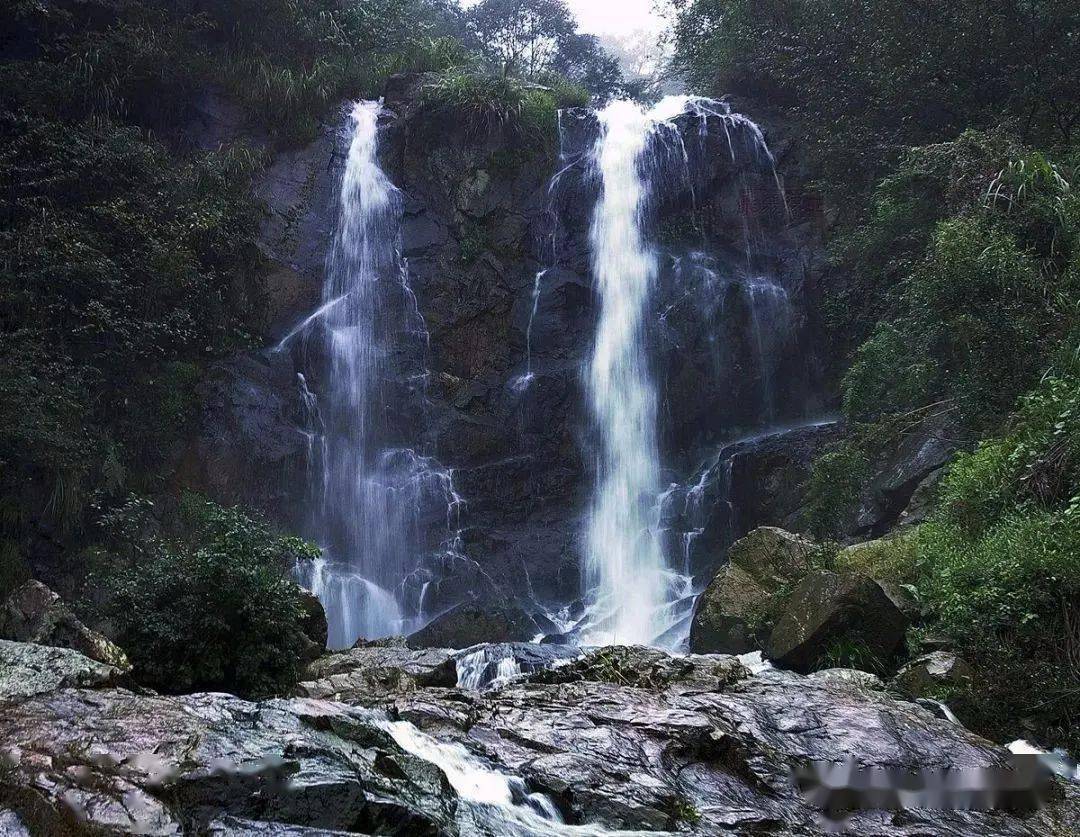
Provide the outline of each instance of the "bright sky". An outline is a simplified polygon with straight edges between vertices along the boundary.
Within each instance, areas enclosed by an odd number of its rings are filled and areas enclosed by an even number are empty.
[[[581,31],[602,36],[607,35],[621,37],[643,30],[659,33],[664,28],[664,22],[653,13],[653,0],[567,0],[567,4],[575,14]]]

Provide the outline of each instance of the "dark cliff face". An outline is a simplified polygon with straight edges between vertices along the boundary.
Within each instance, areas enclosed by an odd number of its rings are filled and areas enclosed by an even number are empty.
[[[408,80],[397,80],[388,93],[380,143],[380,164],[405,197],[401,236],[409,283],[428,332],[422,346],[404,349],[394,362],[399,370],[426,368],[423,386],[391,386],[387,409],[405,444],[442,463],[461,498],[461,553],[452,564],[433,567],[427,606],[436,613],[466,598],[515,598],[539,613],[572,603],[580,594],[581,533],[592,482],[592,444],[583,395],[582,371],[591,351],[598,307],[589,270],[588,234],[598,187],[588,154],[599,130],[594,114],[581,110],[562,114],[558,148],[523,142],[508,130],[478,134],[452,115],[422,109]],[[752,523],[784,523],[802,500],[796,486],[764,499],[752,486],[781,474],[805,476],[808,458],[824,434],[803,430],[789,447],[774,433],[756,465],[754,444],[739,447],[740,465],[734,469],[707,468],[733,440],[770,428],[797,425],[824,412],[815,349],[813,278],[820,254],[817,208],[786,203],[750,122],[704,122],[691,114],[679,117],[677,137],[657,150],[647,214],[648,233],[661,247],[659,276],[646,331],[660,398],[660,435],[666,482],[673,483],[661,524],[673,549],[684,550],[706,582],[730,541]],[[312,368],[312,342],[296,341],[222,366],[210,384],[200,435],[188,458],[185,481],[227,501],[253,504],[290,526],[302,528],[311,441],[296,371]],[[308,148],[278,157],[258,189],[270,208],[261,243],[269,259],[267,341],[273,346],[319,304],[323,262],[337,211],[336,187],[348,138],[329,126],[323,138]],[[686,505],[695,483],[710,497],[706,511]],[[433,543],[446,534],[437,510],[428,519]],[[306,383],[318,397],[321,381],[309,372]]]

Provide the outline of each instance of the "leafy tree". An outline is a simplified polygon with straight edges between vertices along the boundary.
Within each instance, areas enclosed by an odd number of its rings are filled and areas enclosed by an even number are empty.
[[[622,93],[624,85],[623,75],[618,59],[605,50],[596,36],[588,34],[575,34],[563,40],[552,64],[552,70],[556,73],[591,92],[596,98],[602,101],[607,100]]]
[[[483,0],[468,12],[469,29],[479,48],[504,77],[514,76],[548,84],[557,83],[560,77],[583,87],[602,101],[622,91],[622,73],[617,59],[608,54],[595,36],[578,33],[576,21],[563,0]]]
[[[110,541],[125,552],[127,560],[119,564],[113,555],[102,571],[105,599],[102,611],[115,628],[119,642],[129,654],[139,681],[162,691],[225,690],[245,696],[262,697],[285,690],[296,682],[306,642],[302,630],[304,615],[298,589],[286,573],[293,562],[313,558],[318,549],[296,539],[274,535],[267,526],[235,509],[225,509],[190,495],[184,498],[181,510],[182,538],[147,537],[152,505],[136,497],[104,517],[103,524],[110,529]]]
[[[868,188],[903,147],[954,138],[965,129],[1009,122],[1024,142],[1070,143],[1080,123],[1080,9],[1076,4],[1022,0],[958,0],[948,3],[914,3],[901,0],[675,0],[675,60],[693,89],[709,93],[743,92],[769,99],[805,125],[828,189],[839,192]]]
[[[470,10],[468,20],[470,29],[491,61],[498,67],[504,76],[521,76],[533,78],[545,71],[553,69],[553,63],[564,41],[576,33],[576,22],[563,0],[483,0]]]

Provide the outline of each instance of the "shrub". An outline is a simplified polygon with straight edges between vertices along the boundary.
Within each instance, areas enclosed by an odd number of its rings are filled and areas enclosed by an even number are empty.
[[[189,494],[181,505],[182,536],[171,539],[146,535],[153,530],[149,504],[134,498],[102,520],[114,542],[126,546],[126,560],[118,563],[113,559],[102,571],[105,594],[103,614],[115,628],[118,641],[127,650],[139,681],[161,691],[225,690],[246,696],[259,697],[277,693],[295,684],[305,643],[301,627],[303,612],[296,585],[288,578],[288,567],[298,559],[314,557],[318,550],[298,539],[275,535],[267,526],[236,509],[225,509]]]
[[[1015,736],[1019,720],[1028,719],[1048,742],[1076,748],[1080,743],[1076,697],[1080,694],[1080,372],[1073,363],[1048,374],[1033,392],[1022,398],[1005,436],[983,442],[975,452],[959,457],[941,484],[941,503],[936,519],[921,528],[916,541],[920,578],[917,587],[931,615],[928,629],[948,636],[975,667],[978,677],[960,703],[978,730],[1000,737]]]
[[[976,536],[1010,510],[1032,508],[1069,513],[1080,490],[1080,369],[1048,373],[1036,390],[1020,399],[1020,407],[1009,423],[1009,432],[1001,438],[984,441],[974,453],[959,455],[943,485],[941,497],[942,511],[947,520]]]
[[[976,731],[1002,741],[1017,737],[1022,722],[1035,729],[1041,741],[1074,749],[1080,746],[1080,713],[1076,712],[1080,693],[1080,526],[1065,513],[1011,513],[974,538],[957,525],[939,521],[926,524],[919,532],[920,594],[931,615],[929,629],[948,636],[977,672],[970,689],[955,707]]]
[[[919,336],[903,333],[892,323],[879,323],[872,336],[857,349],[854,362],[842,381],[844,414],[851,420],[869,420],[925,402],[929,382],[933,374],[933,368],[919,347]]]
[[[548,144],[553,140],[557,123],[557,102],[551,91],[510,77],[452,70],[428,78],[422,87],[422,99],[424,106],[433,110],[450,111],[462,119],[471,131],[480,136],[486,136],[497,130],[504,130],[522,140]]]
[[[842,532],[844,522],[858,500],[862,486],[869,475],[871,461],[866,451],[858,441],[853,438],[830,445],[824,454],[815,461],[807,489],[807,522],[812,532],[819,538],[834,537]]]

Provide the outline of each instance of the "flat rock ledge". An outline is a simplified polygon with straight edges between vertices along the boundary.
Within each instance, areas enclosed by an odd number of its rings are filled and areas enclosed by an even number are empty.
[[[164,696],[60,677],[46,690],[0,697],[0,822],[31,834],[260,835],[390,834],[395,835],[519,835],[458,794],[442,769],[400,747],[387,722],[409,722],[441,744],[458,746],[499,772],[519,777],[528,793],[546,793],[568,823],[537,834],[671,833],[707,835],[809,835],[825,833],[826,824],[791,782],[791,769],[806,762],[852,760],[860,764],[901,770],[992,767],[1006,763],[1006,751],[911,704],[839,678],[817,679],[771,670],[754,675],[734,657],[707,654],[678,658],[643,648],[603,648],[543,671],[512,678],[503,686],[473,692],[448,685],[447,656],[416,657],[379,648],[357,648],[314,666],[303,692],[344,697],[362,684],[365,706],[310,696],[253,703],[223,694]],[[847,834],[964,837],[971,835],[1071,835],[1080,819],[1076,787],[1058,783],[1049,807],[1026,816],[997,812],[912,810],[855,812],[846,823]]]

